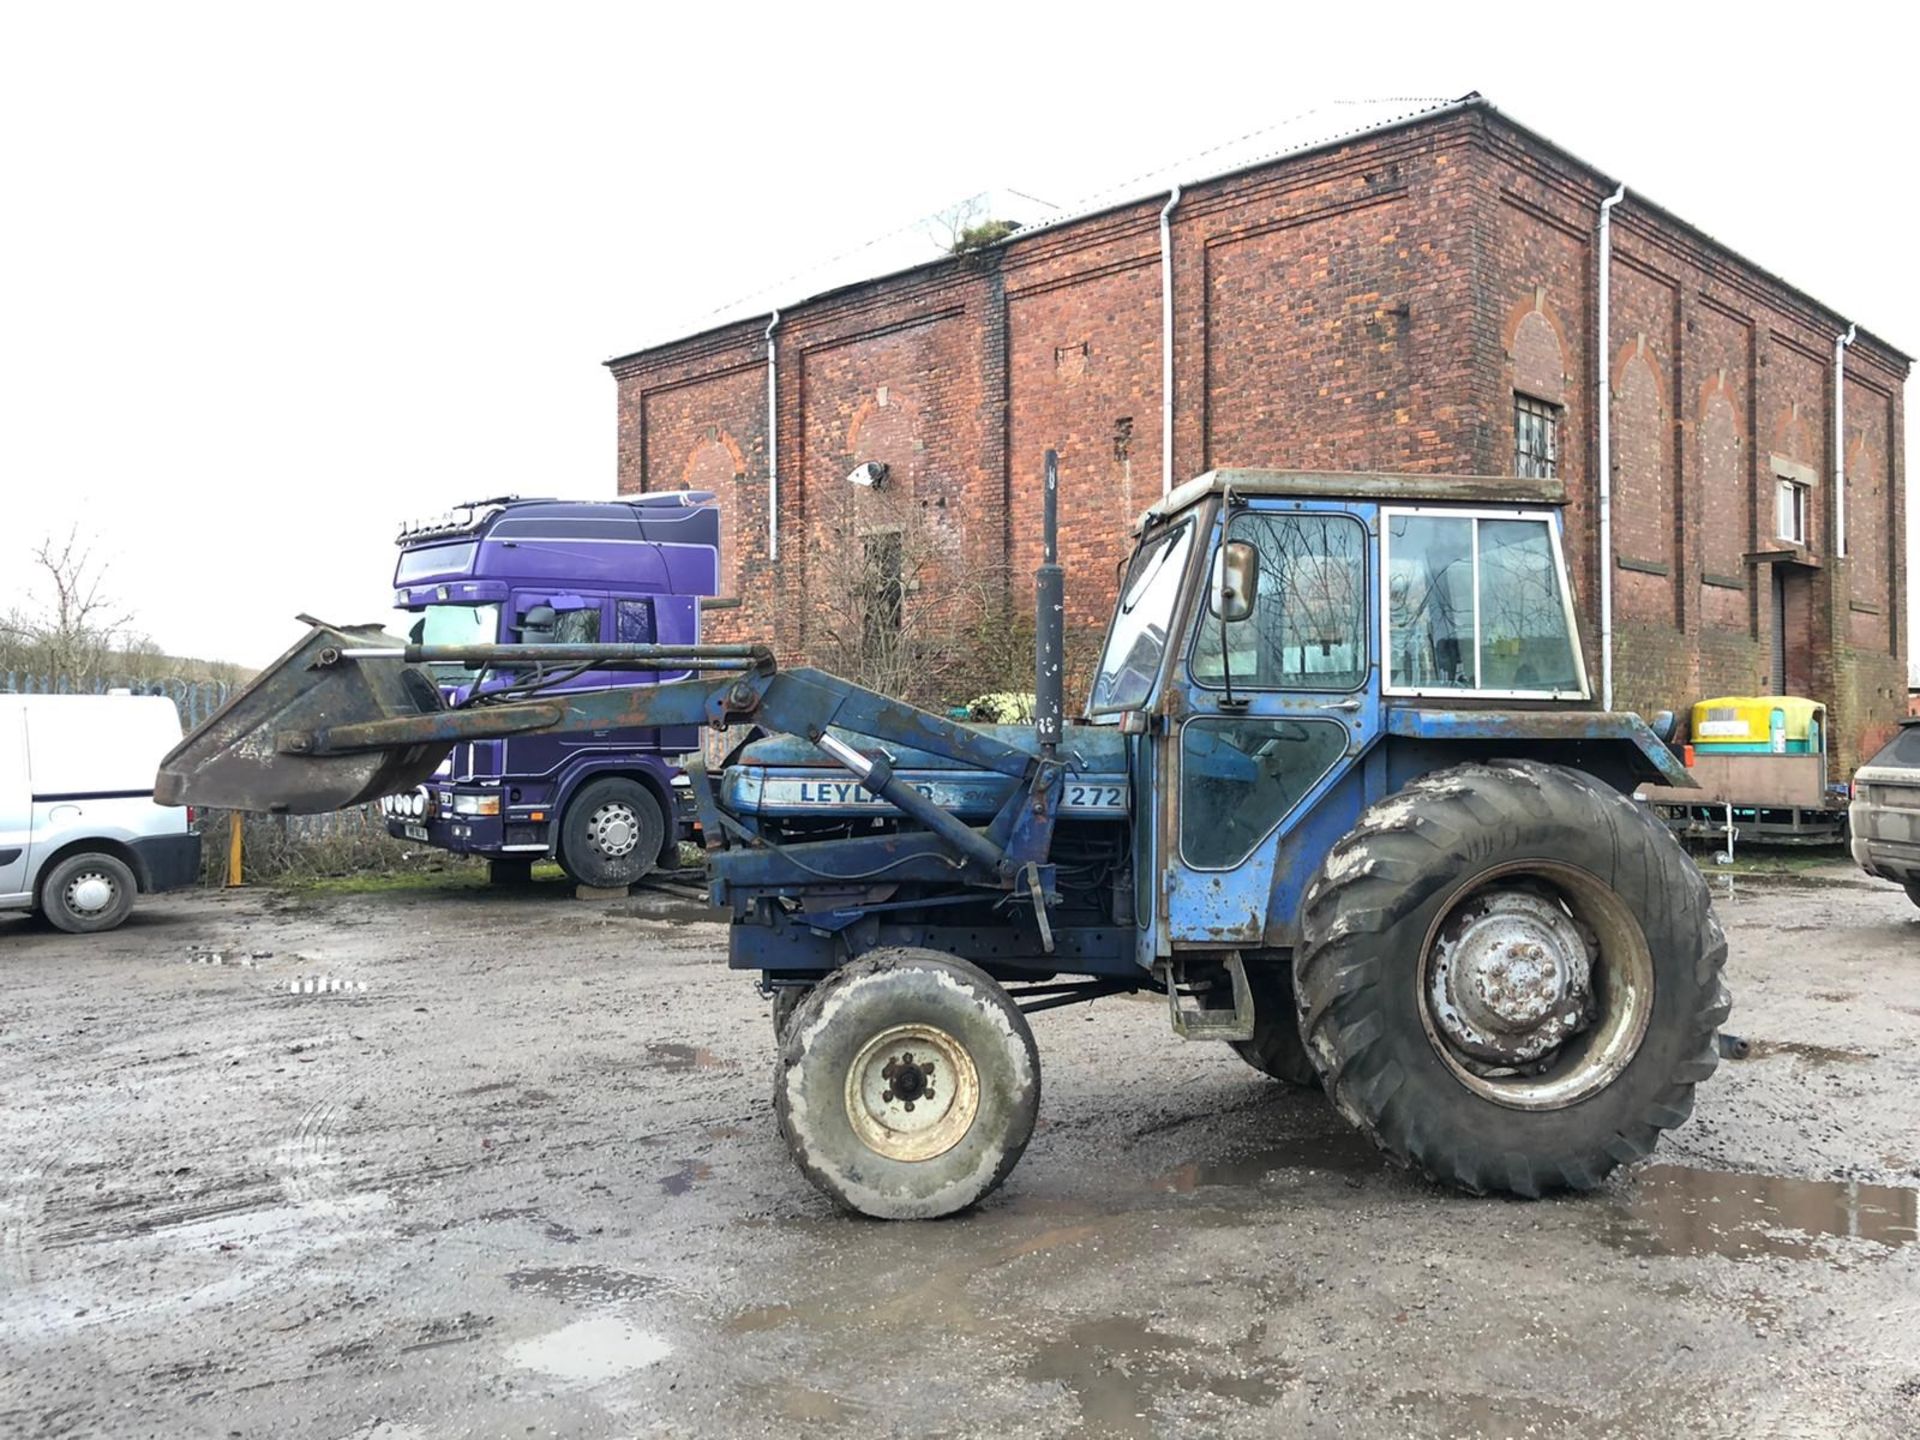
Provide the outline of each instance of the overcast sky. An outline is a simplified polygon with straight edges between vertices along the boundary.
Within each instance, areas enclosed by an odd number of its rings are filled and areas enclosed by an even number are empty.
[[[140,625],[171,652],[261,665],[297,636],[296,610],[356,622],[388,615],[397,521],[503,491],[608,497],[614,488],[614,384],[600,363],[800,269],[980,191],[1004,186],[1065,203],[1332,99],[1484,93],[1504,110],[1900,346],[1920,346],[1915,260],[1913,22],[1838,7],[1773,26],[1756,9],[1588,7],[1009,6],[724,5],[8,5],[0,22],[0,498],[0,610],[26,602],[32,542],[78,523]]]

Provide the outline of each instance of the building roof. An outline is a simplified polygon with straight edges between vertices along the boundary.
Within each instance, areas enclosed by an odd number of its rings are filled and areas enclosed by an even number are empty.
[[[1395,98],[1331,102],[1130,178],[1067,207],[1055,207],[1014,190],[988,192],[962,203],[1004,207],[998,218],[1021,219],[1020,227],[985,248],[1000,248],[1068,224],[1135,205],[1170,192],[1175,185],[1190,186],[1215,181],[1362,138],[1428,122],[1464,110],[1481,110],[1584,170],[1608,190],[1624,183],[1500,110],[1476,91],[1455,99]],[[603,362],[610,366],[653,350],[791,309],[848,289],[930,269],[951,260],[934,237],[931,216],[793,274]],[[1628,191],[1634,207],[1650,211],[1827,315],[1837,328],[1848,323],[1845,316],[1637,191]],[[1859,333],[1909,365],[1914,357],[1861,326]]]

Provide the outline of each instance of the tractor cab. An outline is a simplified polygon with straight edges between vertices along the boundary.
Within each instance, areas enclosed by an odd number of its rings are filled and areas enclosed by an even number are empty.
[[[1590,695],[1562,544],[1560,482],[1221,469],[1184,484],[1143,515],[1087,701],[1087,722],[1129,734],[1131,768],[1152,798],[1134,842],[1144,962],[1184,947],[1289,945],[1301,891],[1299,858],[1325,849],[1413,763],[1437,705],[1457,722],[1462,714],[1588,708]],[[1658,769],[1658,756],[1621,754],[1624,768]]]

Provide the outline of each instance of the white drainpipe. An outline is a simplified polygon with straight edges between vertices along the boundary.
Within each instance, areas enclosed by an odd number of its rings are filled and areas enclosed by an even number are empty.
[[[1834,438],[1833,463],[1835,506],[1834,539],[1836,558],[1845,558],[1847,551],[1845,496],[1844,369],[1846,349],[1855,341],[1858,325],[1850,324],[1848,331],[1836,338],[1834,366]]]
[[[1162,295],[1162,465],[1163,497],[1171,492],[1173,481],[1174,374],[1173,325],[1174,305],[1170,219],[1183,191],[1176,183],[1159,215],[1159,225]]]
[[[1600,205],[1596,249],[1598,271],[1595,358],[1595,391],[1597,435],[1600,631],[1602,662],[1602,706],[1607,712],[1614,708],[1613,659],[1613,577],[1614,564],[1611,508],[1610,341],[1611,210],[1625,197],[1624,183]]]
[[[775,336],[781,313],[775,308],[764,333],[767,345],[767,399],[768,417],[767,440],[769,495],[769,562],[778,560],[778,446],[777,433],[778,419],[777,356]]]

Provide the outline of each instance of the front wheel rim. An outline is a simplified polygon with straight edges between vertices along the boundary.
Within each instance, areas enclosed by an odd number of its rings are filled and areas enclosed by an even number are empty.
[[[599,853],[611,859],[620,859],[631,853],[638,845],[639,827],[638,818],[633,808],[624,802],[611,802],[598,808],[590,818],[588,827],[591,844]]]
[[[863,1046],[848,1069],[845,1087],[845,1108],[853,1132],[866,1147],[886,1159],[907,1163],[930,1160],[956,1147],[970,1130],[981,1106],[978,1070],[965,1046],[949,1033],[929,1024],[903,1024],[879,1032]]]
[[[1604,1090],[1618,1078],[1639,1051],[1651,1021],[1655,985],[1652,955],[1641,927],[1623,900],[1598,877],[1574,867],[1529,862],[1481,875],[1442,905],[1424,943],[1417,980],[1419,1009],[1430,1045],[1458,1082],[1478,1096],[1508,1108],[1535,1111],[1563,1110]]]

